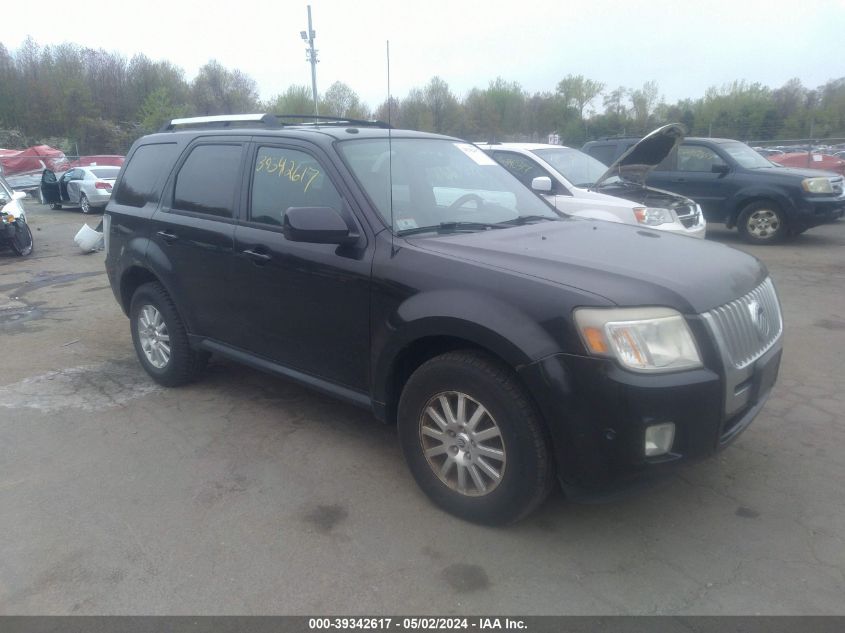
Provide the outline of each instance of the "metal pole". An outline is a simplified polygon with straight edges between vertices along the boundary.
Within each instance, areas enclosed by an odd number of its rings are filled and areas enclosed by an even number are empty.
[[[309,60],[311,65],[312,85],[312,89],[314,105],[314,113],[316,117],[319,114],[318,107],[318,97],[316,77],[317,52],[314,47],[315,32],[312,27],[311,5],[307,5],[308,21],[308,33],[309,55]]]

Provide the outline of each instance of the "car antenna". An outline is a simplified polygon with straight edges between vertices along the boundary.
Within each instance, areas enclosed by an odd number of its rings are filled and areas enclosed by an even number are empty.
[[[387,71],[387,105],[388,109],[387,113],[388,125],[388,160],[389,182],[390,229],[391,241],[391,257],[395,254],[394,238],[395,230],[393,203],[392,161],[392,128],[391,111],[392,109],[390,83],[390,55],[389,40],[386,40],[386,47]]]

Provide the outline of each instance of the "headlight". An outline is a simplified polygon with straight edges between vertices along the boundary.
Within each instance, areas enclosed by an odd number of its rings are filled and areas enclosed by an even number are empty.
[[[675,215],[670,209],[660,208],[653,208],[635,207],[634,214],[639,223],[651,226],[655,226],[668,223],[674,223],[676,219]]]
[[[813,178],[807,178],[801,181],[803,189],[809,193],[820,194],[833,194],[833,189],[831,181],[827,178],[823,177],[815,177]]]
[[[587,350],[594,355],[615,358],[624,366],[635,371],[652,372],[661,372],[695,368],[702,365],[695,342],[684,318],[677,311],[667,308],[653,307],[648,308],[595,309],[589,308],[576,309],[574,313],[575,322]]]

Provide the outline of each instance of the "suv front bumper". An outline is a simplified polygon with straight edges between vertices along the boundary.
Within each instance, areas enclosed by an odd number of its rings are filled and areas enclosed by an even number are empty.
[[[613,361],[561,354],[548,357],[520,369],[519,374],[530,391],[547,423],[552,438],[560,483],[569,497],[600,498],[660,476],[685,462],[707,457],[727,446],[754,420],[767,400],[778,373],[783,345],[779,342],[755,362],[752,381],[752,394],[743,408],[729,415],[725,413],[725,377],[708,368],[669,374],[639,374],[621,369]],[[644,442],[646,427],[665,422],[675,423],[675,438],[670,452],[656,457],[645,457]]]

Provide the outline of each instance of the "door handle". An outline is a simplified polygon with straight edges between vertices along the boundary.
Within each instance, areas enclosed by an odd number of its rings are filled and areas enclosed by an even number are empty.
[[[165,242],[170,243],[178,239],[178,235],[175,234],[166,230],[157,231],[157,235],[163,238]]]
[[[242,252],[253,260],[257,264],[261,265],[271,260],[273,258],[270,254],[250,249],[242,251]]]

